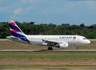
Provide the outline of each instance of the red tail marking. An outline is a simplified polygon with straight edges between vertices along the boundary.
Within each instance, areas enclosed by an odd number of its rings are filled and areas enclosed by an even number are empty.
[[[12,30],[10,31],[15,33],[20,31],[15,30]]]
[[[10,25],[11,23],[11,25],[15,26],[15,22],[9,22]]]

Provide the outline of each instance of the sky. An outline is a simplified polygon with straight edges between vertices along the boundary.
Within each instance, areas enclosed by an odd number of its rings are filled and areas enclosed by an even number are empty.
[[[36,24],[47,23],[47,24],[51,23],[59,25],[63,23],[69,23],[71,25],[75,25],[73,24],[80,25],[82,23],[84,23],[86,25],[91,25],[96,23],[96,1],[94,0],[0,0],[0,22],[5,22],[11,20],[22,22],[35,22]]]

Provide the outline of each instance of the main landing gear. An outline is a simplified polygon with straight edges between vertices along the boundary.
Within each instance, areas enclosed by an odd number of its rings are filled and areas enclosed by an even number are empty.
[[[53,50],[52,46],[50,46],[49,45],[48,50]]]

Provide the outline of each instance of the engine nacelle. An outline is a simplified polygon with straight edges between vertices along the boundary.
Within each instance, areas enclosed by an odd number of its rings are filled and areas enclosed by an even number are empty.
[[[63,43],[59,43],[58,46],[60,48],[67,48],[68,47],[68,43],[64,42]]]
[[[41,44],[45,46],[48,45],[48,43],[44,43],[44,42]]]

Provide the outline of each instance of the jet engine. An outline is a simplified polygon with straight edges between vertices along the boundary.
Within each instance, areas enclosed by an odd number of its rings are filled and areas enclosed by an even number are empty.
[[[45,46],[48,45],[48,43],[44,43],[44,42],[41,44]]]
[[[66,42],[62,42],[64,43],[59,43],[57,47],[60,48],[67,48],[68,47],[68,43]]]

